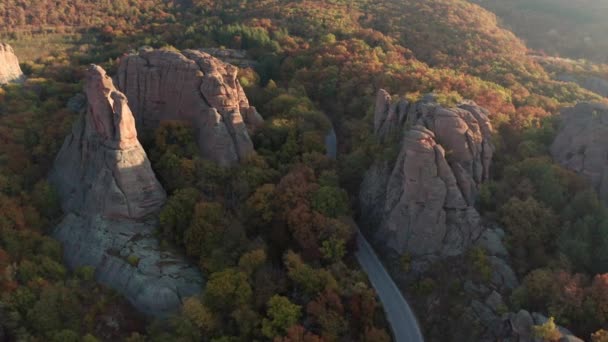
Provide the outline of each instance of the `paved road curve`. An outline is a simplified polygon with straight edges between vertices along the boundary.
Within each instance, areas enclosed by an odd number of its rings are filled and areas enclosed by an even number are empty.
[[[423,338],[416,318],[408,303],[406,301],[370,245],[361,232],[357,229],[358,235],[357,239],[358,249],[356,256],[363,269],[367,274],[381,301],[388,321],[391,326],[396,342],[423,342]]]
[[[364,271],[368,276],[381,301],[396,342],[423,342],[423,338],[417,321],[415,315],[379,259],[371,246],[362,234],[357,227],[357,239],[358,249],[356,256]],[[325,138],[325,143],[328,156],[335,160],[337,156],[337,136],[332,126],[330,131]],[[352,223],[356,228],[356,223]]]

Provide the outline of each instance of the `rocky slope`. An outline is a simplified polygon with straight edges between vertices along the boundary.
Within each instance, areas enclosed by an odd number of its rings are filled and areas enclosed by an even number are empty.
[[[604,104],[583,102],[578,104],[574,107],[564,109],[561,113],[561,127],[551,147],[551,154],[556,161],[565,167],[576,172],[587,179],[597,191],[604,203],[608,204],[608,106]]]
[[[198,143],[203,157],[210,159],[224,166],[229,166],[239,162],[254,152],[248,129],[253,131],[263,120],[254,107],[250,106],[243,90],[237,78],[238,69],[217,59],[206,53],[195,50],[176,51],[143,49],[139,53],[127,56],[121,59],[116,79],[118,88],[124,92],[128,99],[134,114],[138,130],[156,127],[161,120],[179,120],[191,122],[197,129]]]
[[[487,111],[471,102],[461,104],[456,108],[444,108],[437,104],[433,96],[429,94],[417,103],[409,103],[404,100],[392,103],[390,95],[382,89],[377,96],[374,124],[375,133],[381,142],[405,130],[396,161],[377,160],[367,173],[361,188],[360,200],[362,216],[365,221],[376,223],[378,230],[376,236],[398,254],[408,253],[414,257],[459,255],[481,234],[482,228],[479,215],[473,206],[476,198],[479,184],[488,177],[493,148],[490,142],[491,129]]]
[[[572,82],[576,83],[583,88],[593,92],[604,97],[608,97],[608,80],[600,77],[589,75],[577,75],[571,74],[564,73],[557,75],[557,79],[561,81],[568,82]]]
[[[165,315],[178,308],[182,298],[199,293],[202,285],[202,277],[196,268],[191,266],[177,254],[162,250],[154,234],[156,222],[155,215],[164,203],[166,195],[151,169],[149,161],[137,138],[134,119],[125,96],[115,88],[112,81],[100,67],[91,66],[87,73],[85,91],[88,104],[86,111],[74,126],[72,132],[66,139],[56,159],[50,178],[60,196],[66,216],[52,234],[63,243],[66,262],[70,267],[93,266],[98,280],[120,292],[143,312],[154,315]]]
[[[4,43],[0,43],[0,85],[23,80],[24,76],[20,67],[18,59],[10,45]]]

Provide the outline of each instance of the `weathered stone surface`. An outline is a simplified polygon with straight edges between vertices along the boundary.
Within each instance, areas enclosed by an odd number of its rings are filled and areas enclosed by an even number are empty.
[[[499,228],[488,228],[483,232],[478,241],[479,245],[485,249],[488,253],[490,255],[501,257],[508,257],[508,253],[502,241],[504,236],[504,232]]]
[[[88,100],[87,111],[74,126],[72,132],[66,139],[57,157],[50,177],[61,197],[64,211],[91,214],[100,214],[106,217],[139,218],[156,211],[163,205],[166,195],[151,168],[145,152],[137,139],[134,121],[125,97],[113,87],[112,81],[101,68],[94,66],[88,70],[85,91]]]
[[[551,147],[551,154],[556,161],[565,167],[579,174],[588,180],[597,191],[601,199],[608,204],[608,155],[608,106],[604,104],[582,102],[573,107],[564,109],[561,113],[561,127]]]
[[[161,249],[157,238],[154,234],[156,222],[152,220],[142,222],[123,219],[111,219],[98,215],[79,215],[71,213],[67,215],[52,235],[62,242],[66,264],[71,268],[86,266],[95,266],[95,277],[99,282],[116,290],[124,296],[140,311],[149,315],[165,317],[179,308],[182,299],[199,294],[202,290],[202,276],[197,268],[191,265],[177,253]]]
[[[6,84],[12,82],[18,82],[23,80],[24,76],[20,67],[18,59],[10,45],[4,43],[0,43],[0,85]]]
[[[237,68],[221,61],[204,52],[195,50],[175,51],[143,49],[137,54],[122,57],[118,70],[117,79],[118,88],[122,90],[128,98],[135,117],[138,130],[156,127],[161,120],[179,120],[191,122],[197,129],[198,143],[203,157],[215,161],[224,166],[231,166],[255,152],[246,126],[250,125],[252,130],[259,126],[263,120],[257,111],[249,103],[237,78]]]
[[[203,281],[200,272],[177,253],[162,250],[154,234],[156,223],[155,215],[164,203],[166,195],[151,169],[149,161],[137,138],[135,123],[125,96],[114,88],[112,81],[100,67],[93,66],[88,70],[85,91],[87,100],[86,111],[72,129],[57,157],[50,178],[59,193],[66,216],[52,234],[63,244],[65,260],[69,267],[94,266],[97,280],[121,293],[139,310],[150,315],[165,316],[178,308],[183,298],[200,293]]]
[[[476,198],[479,184],[489,177],[489,167],[493,150],[490,140],[491,128],[486,111],[471,102],[465,103],[457,108],[446,109],[437,104],[433,96],[425,96],[422,101],[410,104],[402,100],[392,105],[390,95],[382,89],[377,96],[374,125],[375,133],[381,141],[405,127],[410,127],[403,135],[399,154],[394,164],[386,160],[377,160],[367,173],[361,186],[360,201],[364,224],[375,224],[378,229],[377,237],[398,253],[409,253],[414,256],[447,256],[460,255],[483,232],[479,215],[473,206]]]

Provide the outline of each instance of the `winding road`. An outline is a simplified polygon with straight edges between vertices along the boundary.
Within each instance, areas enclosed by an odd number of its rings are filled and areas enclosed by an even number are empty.
[[[407,302],[368,242],[360,231],[357,228],[357,240],[358,250],[355,255],[364,271],[367,273],[372,285],[376,291],[383,306],[388,321],[391,327],[396,342],[423,342],[423,337],[415,315]]]
[[[355,255],[363,270],[367,275],[381,302],[392,331],[396,342],[423,342],[423,337],[416,318],[412,310],[400,291],[366,239],[353,221],[353,224],[357,231],[357,241],[358,249]],[[325,138],[325,143],[328,156],[334,160],[337,156],[337,136],[332,126]]]

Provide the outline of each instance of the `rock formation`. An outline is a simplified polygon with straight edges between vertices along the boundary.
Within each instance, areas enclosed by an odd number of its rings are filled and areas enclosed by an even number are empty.
[[[103,215],[112,218],[139,218],[159,210],[165,200],[165,193],[155,176],[145,153],[137,138],[134,121],[125,96],[114,88],[112,81],[101,68],[94,66],[88,72],[85,91],[88,102],[86,115],[74,125],[72,133],[66,140],[56,159],[53,177],[63,201],[64,211]]]
[[[478,185],[488,177],[493,148],[490,142],[491,129],[487,111],[471,102],[462,103],[456,108],[447,109],[439,106],[432,95],[428,95],[415,104],[402,100],[392,103],[390,95],[382,89],[377,98],[374,122],[375,132],[380,141],[385,142],[393,136],[399,136],[405,130],[396,161],[377,160],[366,174],[361,189],[360,200],[362,217],[365,225],[376,225],[378,238],[398,253],[408,253],[415,257],[432,256],[448,256],[461,254],[482,232],[479,215],[473,206],[477,195]]]
[[[604,104],[582,102],[573,107],[564,109],[561,113],[561,127],[551,147],[551,154],[558,163],[586,178],[597,191],[603,202],[608,205],[608,106]]]
[[[126,56],[120,60],[117,78],[117,87],[124,92],[128,99],[134,114],[138,130],[155,128],[161,120],[181,120],[190,122],[197,128],[197,137],[202,156],[225,166],[233,165],[254,152],[248,130],[254,130],[263,120],[255,108],[250,105],[237,78],[237,68],[221,61],[204,52],[194,50],[176,51],[144,49],[137,54]]]
[[[604,97],[608,97],[608,80],[600,77],[589,75],[579,75],[573,74],[564,73],[557,75],[556,80],[567,82],[572,82],[576,83],[583,88],[593,92]]]
[[[112,81],[100,67],[91,66],[87,73],[85,90],[87,101],[86,111],[74,126],[71,133],[66,139],[56,159],[50,178],[60,196],[66,216],[52,234],[63,243],[66,262],[69,267],[94,266],[96,278],[101,282],[119,291],[139,309],[148,314],[163,316],[177,308],[184,297],[197,294],[201,291],[202,278],[198,270],[176,254],[161,249],[154,233],[156,222],[155,215],[164,203],[166,195],[152,170],[146,154],[138,140],[134,119],[125,96],[115,89]]]
[[[533,326],[539,326],[546,323],[549,319],[545,316],[535,312],[531,314],[525,310],[521,310],[516,313],[508,313],[503,316],[501,335],[496,339],[500,341],[511,342],[535,342],[540,340],[533,335]],[[559,338],[558,342],[583,342],[583,340],[575,336],[567,329],[561,326],[556,326],[561,336]]]
[[[17,82],[23,80],[24,76],[20,67],[18,59],[10,45],[4,43],[0,43],[0,85],[6,84],[12,82]]]

